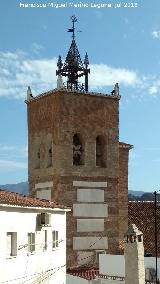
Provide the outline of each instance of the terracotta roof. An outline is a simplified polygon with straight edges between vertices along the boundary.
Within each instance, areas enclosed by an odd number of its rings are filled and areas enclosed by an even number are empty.
[[[89,268],[83,267],[79,267],[77,268],[71,268],[67,270],[67,274],[69,274],[73,276],[75,276],[88,280],[93,280],[97,278],[111,279],[114,280],[121,280],[121,281],[125,279],[124,277],[118,276],[112,276],[101,274],[99,272],[99,268],[95,267],[87,267]]]
[[[99,268],[95,267],[91,267],[87,268],[85,267],[79,267],[77,268],[71,268],[67,270],[67,273],[71,275],[75,276],[88,280],[92,280],[96,278],[99,274]]]
[[[135,224],[138,228],[138,229],[142,231],[143,235],[144,243],[144,248],[146,253],[151,253],[154,257],[155,253],[155,207],[154,202],[150,201],[136,202],[138,201],[130,201],[128,207],[128,214],[129,224]],[[157,241],[158,246],[157,248],[159,257],[160,255],[160,208],[158,205],[157,208]]]
[[[50,201],[43,199],[35,198],[28,196],[22,195],[18,193],[12,192],[7,191],[0,189],[0,205],[2,204],[19,206],[28,207],[35,207],[50,208],[54,209],[55,208],[66,209],[68,208],[63,205],[60,205],[55,203],[54,201]]]

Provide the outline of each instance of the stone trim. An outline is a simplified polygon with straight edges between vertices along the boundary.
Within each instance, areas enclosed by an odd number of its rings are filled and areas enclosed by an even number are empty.
[[[103,188],[107,187],[107,182],[99,182],[83,181],[73,181],[73,186],[77,187],[81,187],[96,188]]]
[[[53,181],[46,181],[48,182],[43,182],[35,184],[35,189],[42,189],[46,188],[53,187]]]

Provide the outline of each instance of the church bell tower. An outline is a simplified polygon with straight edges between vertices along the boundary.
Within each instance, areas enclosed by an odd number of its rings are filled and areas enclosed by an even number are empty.
[[[56,74],[57,76],[57,88],[43,93],[34,97],[29,87],[26,100],[28,115],[28,147],[29,185],[30,195],[55,201],[72,208],[67,217],[67,266],[89,264],[93,264],[97,263],[99,253],[119,253],[121,241],[127,228],[128,222],[128,155],[131,145],[119,142],[119,101],[120,99],[118,83],[116,83],[113,91],[108,94],[103,94],[89,91],[88,84],[88,76],[90,72],[87,52],[82,63],[75,39],[75,25],[77,21],[76,16],[71,16],[72,26],[68,31],[72,33],[72,39],[70,47],[64,63],[59,55]]]

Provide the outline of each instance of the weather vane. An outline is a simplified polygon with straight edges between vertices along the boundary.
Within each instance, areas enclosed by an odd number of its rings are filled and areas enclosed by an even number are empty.
[[[72,24],[72,28],[68,29],[68,32],[72,32],[72,38],[74,41],[75,37],[75,22],[77,22],[78,21],[75,15],[73,15],[71,16]]]

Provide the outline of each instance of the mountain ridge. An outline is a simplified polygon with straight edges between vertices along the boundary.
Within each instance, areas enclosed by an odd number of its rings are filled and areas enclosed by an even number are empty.
[[[10,184],[0,185],[0,189],[2,189],[7,191],[16,192],[20,194],[27,195],[29,194],[28,186],[28,182],[26,181],[27,182],[22,182],[14,184]]]
[[[20,194],[27,195],[29,194],[29,189],[28,182],[26,181],[24,182],[22,182],[14,184],[10,184],[0,185],[0,189],[3,189],[7,191],[11,191],[16,192]],[[143,191],[129,190],[128,194],[130,198],[129,199],[129,200],[133,200],[135,196],[135,200],[136,200],[140,198],[145,194],[149,193],[148,191],[147,193]]]

